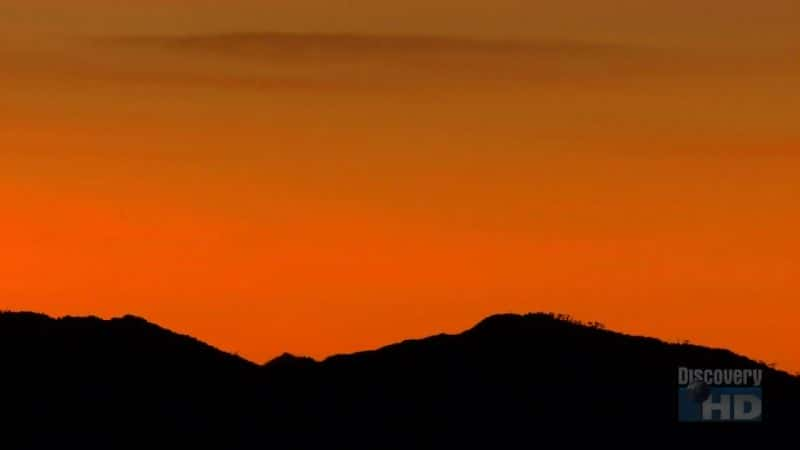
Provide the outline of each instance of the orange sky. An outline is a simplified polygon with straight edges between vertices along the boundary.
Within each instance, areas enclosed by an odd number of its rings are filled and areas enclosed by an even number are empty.
[[[573,16],[565,8],[507,0],[483,23],[479,2],[410,2],[414,15],[396,16],[389,5],[373,1],[350,14],[318,1],[304,17],[293,3],[233,2],[221,12],[209,2],[137,2],[111,7],[92,1],[13,1],[0,6],[0,17],[17,17],[0,50],[0,248],[0,308],[61,314],[138,315],[261,362],[285,351],[320,356],[375,347],[405,338],[462,330],[490,313],[548,310],[604,322],[613,329],[728,348],[799,371],[800,255],[800,134],[795,123],[800,109],[800,65],[797,61],[796,5],[774,0],[751,7],[748,2],[705,2],[706,20],[679,14],[689,2],[655,2],[661,18],[629,1],[608,9],[589,6]],[[219,36],[221,30],[264,33]]]

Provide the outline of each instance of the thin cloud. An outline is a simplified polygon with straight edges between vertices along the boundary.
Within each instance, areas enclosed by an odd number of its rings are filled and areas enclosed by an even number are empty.
[[[642,50],[635,47],[607,44],[597,44],[574,41],[548,41],[492,40],[436,36],[305,33],[264,32],[260,33],[241,33],[177,36],[132,36],[95,38],[93,42],[130,46],[158,46],[186,50],[221,50],[248,53],[275,52],[279,54],[289,51],[293,55],[313,54],[337,51],[363,55],[393,53],[421,54],[462,53],[481,53],[527,55],[576,55],[629,53]]]
[[[654,67],[667,65],[661,50],[613,45],[563,41],[506,41],[426,36],[395,36],[340,34],[241,33],[220,35],[174,36],[133,36],[90,39],[96,48],[118,52],[132,52],[141,56],[150,52],[186,65],[214,63],[212,67],[205,66],[204,70],[227,72],[225,80],[231,80],[230,72],[238,70],[244,74],[239,84],[254,87],[263,85],[263,81],[252,81],[262,74],[315,81],[329,87],[334,85],[345,88],[393,87],[468,83],[495,84],[609,79],[609,75],[631,76],[652,73]]]

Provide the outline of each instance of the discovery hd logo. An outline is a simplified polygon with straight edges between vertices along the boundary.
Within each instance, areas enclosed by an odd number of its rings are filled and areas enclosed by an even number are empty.
[[[680,422],[760,422],[762,418],[762,391],[763,371],[759,369],[696,369],[681,367],[678,371],[678,418]]]

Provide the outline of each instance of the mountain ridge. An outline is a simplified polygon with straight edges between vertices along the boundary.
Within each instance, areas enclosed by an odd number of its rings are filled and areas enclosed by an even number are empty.
[[[464,332],[411,339],[369,351],[332,356],[321,361],[285,354],[261,366],[130,315],[108,320],[70,317],[55,319],[37,313],[0,313],[0,386],[8,386],[0,416],[25,444],[18,448],[132,448],[160,444],[220,448],[364,448],[516,448],[536,434],[549,435],[558,432],[573,439],[589,438],[630,445],[654,436],[678,444],[692,438],[697,442],[757,442],[792,431],[800,415],[800,378],[729,351],[616,333],[597,323],[584,324],[564,315],[537,313],[523,315],[505,314],[490,316]],[[683,367],[760,369],[764,371],[764,423],[721,427],[677,423],[677,369]]]

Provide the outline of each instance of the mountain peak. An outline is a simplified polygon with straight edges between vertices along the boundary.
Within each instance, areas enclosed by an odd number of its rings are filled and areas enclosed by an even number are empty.
[[[290,353],[283,353],[283,354],[271,360],[263,365],[264,368],[275,369],[288,369],[308,367],[317,365],[317,361],[312,358],[303,356],[297,356]]]
[[[498,314],[490,316],[482,320],[472,328],[468,332],[491,333],[502,333],[504,334],[515,331],[531,331],[553,329],[562,330],[566,328],[587,329],[603,329],[605,326],[598,322],[583,322],[576,319],[569,315],[545,312],[537,312],[533,313],[521,314],[510,313]]]

